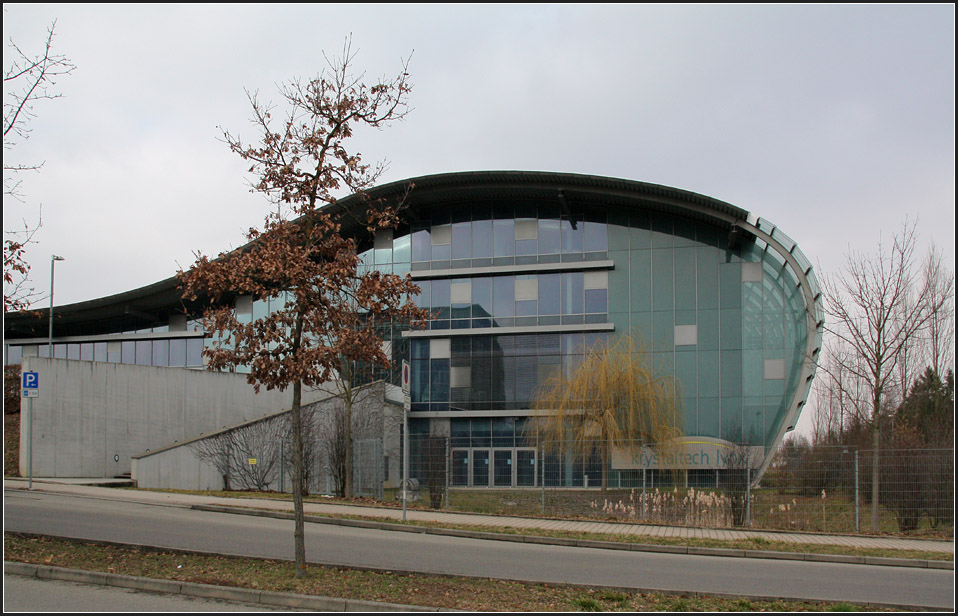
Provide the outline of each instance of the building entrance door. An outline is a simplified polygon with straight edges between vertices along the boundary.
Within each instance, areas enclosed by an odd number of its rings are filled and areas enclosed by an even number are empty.
[[[534,487],[537,483],[537,457],[535,448],[463,448],[451,450],[451,477],[453,486],[466,487]]]

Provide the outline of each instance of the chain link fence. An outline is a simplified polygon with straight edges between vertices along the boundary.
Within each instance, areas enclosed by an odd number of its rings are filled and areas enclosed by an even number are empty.
[[[873,452],[840,446],[798,450],[783,448],[760,477],[757,472],[758,459],[729,456],[724,468],[636,468],[618,471],[602,460],[610,458],[599,442],[587,456],[575,456],[559,447],[456,447],[447,437],[411,437],[410,475],[416,488],[411,497],[423,506],[482,513],[576,517],[702,527],[734,527],[821,532],[872,532],[871,511]],[[894,533],[932,532],[953,537],[954,515],[954,449],[883,450],[878,453],[878,531]]]

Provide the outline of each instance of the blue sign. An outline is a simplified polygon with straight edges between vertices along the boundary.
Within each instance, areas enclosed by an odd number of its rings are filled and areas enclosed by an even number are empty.
[[[37,372],[24,372],[22,375],[22,396],[26,398],[34,397],[38,397],[39,393],[39,380]]]

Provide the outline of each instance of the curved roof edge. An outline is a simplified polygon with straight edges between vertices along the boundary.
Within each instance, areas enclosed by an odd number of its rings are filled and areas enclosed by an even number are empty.
[[[717,221],[728,223],[734,220],[746,220],[750,212],[726,202],[693,192],[662,185],[625,179],[572,173],[533,171],[497,171],[493,170],[445,173],[408,178],[375,187],[365,192],[369,198],[389,200],[403,195],[408,185],[413,184],[416,188],[409,194],[413,205],[447,199],[455,195],[460,200],[472,200],[518,193],[539,197],[558,194],[560,190],[569,195],[600,197],[628,200],[637,198],[711,216]],[[350,195],[332,204],[334,210],[355,207],[364,199],[358,195]]]
[[[405,179],[373,187],[363,195],[353,194],[338,200],[326,207],[333,213],[343,212],[360,206],[370,200],[390,200],[402,198],[411,183],[415,187],[409,194],[409,208],[424,207],[451,200],[462,201],[521,196],[530,198],[567,197],[574,205],[579,202],[628,205],[630,201],[642,200],[645,206],[680,213],[730,227],[748,220],[749,212],[728,203],[686,190],[634,180],[561,172],[491,170],[443,173]],[[187,306],[182,300],[176,275],[156,283],[121,293],[82,302],[55,307],[53,313],[56,336],[103,333],[143,328],[160,319],[153,311],[168,311],[171,306]],[[5,339],[44,336],[47,332],[49,307],[5,314],[4,321]]]

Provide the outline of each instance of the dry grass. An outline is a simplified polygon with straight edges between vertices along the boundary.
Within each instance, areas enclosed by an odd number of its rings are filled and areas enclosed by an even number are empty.
[[[756,600],[752,599],[670,595],[568,586],[558,586],[476,578],[414,575],[387,571],[367,571],[311,565],[306,579],[297,579],[292,562],[181,553],[167,550],[146,550],[92,543],[6,534],[4,538],[5,559],[15,561],[86,570],[226,586],[471,611],[845,611],[872,611],[868,607],[841,603]]]

